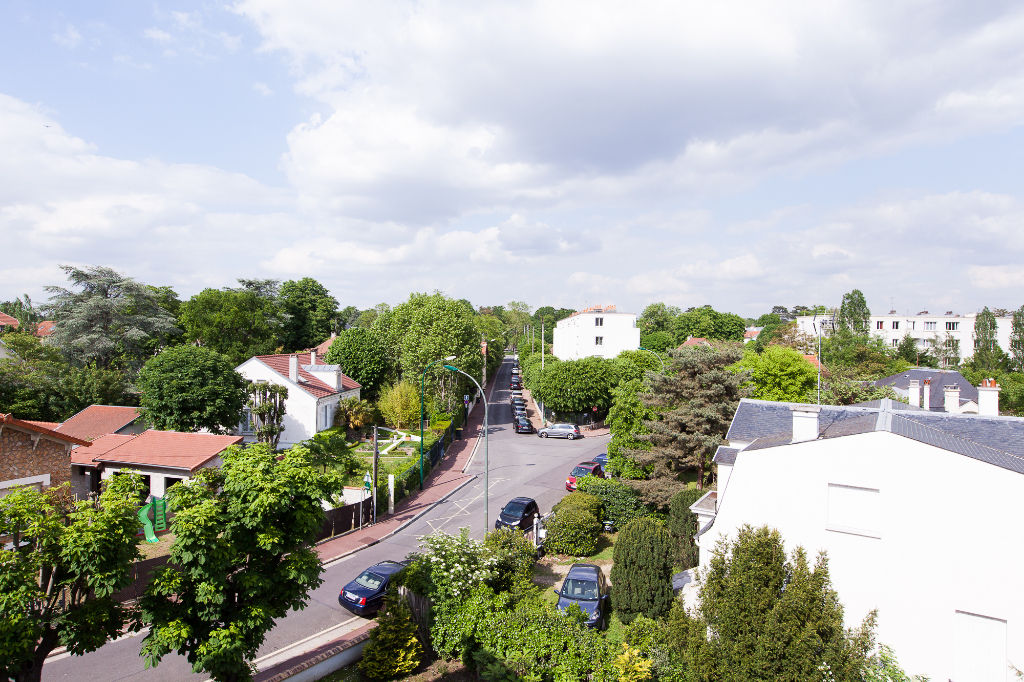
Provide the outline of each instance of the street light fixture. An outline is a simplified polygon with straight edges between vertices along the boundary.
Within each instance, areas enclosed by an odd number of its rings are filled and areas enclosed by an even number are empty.
[[[419,460],[420,480],[420,490],[422,491],[424,483],[423,448],[424,430],[424,403],[425,381],[425,375],[431,366],[440,362],[449,362],[455,359],[456,356],[448,356],[440,360],[433,361],[426,366],[421,376],[421,403],[420,426],[420,456]]]
[[[484,500],[484,534],[488,533],[488,503],[489,483],[488,424],[488,408],[486,396],[481,386],[472,376],[453,366],[445,364],[443,368],[463,375],[470,379],[478,388],[484,397],[484,415],[483,426],[485,441],[485,477]]]
[[[662,367],[662,373],[664,374],[666,370],[664,361],[658,353],[652,350],[643,347],[639,347],[639,350],[643,350],[653,354],[661,363]]]

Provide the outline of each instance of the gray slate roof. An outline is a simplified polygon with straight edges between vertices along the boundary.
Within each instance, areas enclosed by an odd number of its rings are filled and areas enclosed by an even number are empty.
[[[732,448],[724,445],[722,445],[717,448],[713,461],[717,464],[722,464],[731,465],[735,463],[736,454],[740,451],[736,448]]]
[[[819,438],[833,438],[877,431],[886,431],[1019,473],[1024,473],[1024,419],[1014,417],[984,416],[926,411],[886,399],[878,402],[879,406],[820,406],[819,421]],[[789,444],[792,440],[792,406],[797,404],[742,399],[727,435],[728,440],[751,443],[743,451],[754,451]]]
[[[922,394],[921,398],[923,403],[924,379],[931,379],[929,409],[933,411],[944,411],[944,386],[951,385],[957,385],[960,389],[960,405],[970,401],[977,403],[979,390],[956,370],[948,370],[925,368],[914,368],[904,372],[877,380],[873,384],[880,387],[890,386],[902,396],[907,396],[909,392],[909,382],[913,379],[917,379],[921,388]]]

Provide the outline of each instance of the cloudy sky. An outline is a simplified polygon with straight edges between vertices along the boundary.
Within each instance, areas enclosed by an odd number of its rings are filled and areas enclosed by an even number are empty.
[[[0,15],[0,300],[24,293],[43,300],[43,285],[64,283],[58,264],[105,264],[150,284],[172,285],[184,299],[206,287],[231,286],[237,277],[318,278],[343,304],[364,307],[438,289],[482,306],[514,300],[569,307],[611,303],[636,312],[649,302],[703,305],[755,316],[777,305],[837,303],[844,291],[861,288],[874,312],[1019,307],[1024,294],[1024,4],[996,1],[644,2],[356,2],[304,0],[41,2],[6,0]]]

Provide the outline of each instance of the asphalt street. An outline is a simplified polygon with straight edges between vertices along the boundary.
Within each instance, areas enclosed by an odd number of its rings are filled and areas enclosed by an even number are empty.
[[[350,620],[354,617],[337,603],[339,588],[357,576],[365,567],[386,559],[401,559],[418,548],[418,538],[436,532],[455,533],[467,526],[472,537],[481,538],[485,532],[483,515],[485,448],[482,438],[467,472],[476,475],[475,479],[422,517],[392,537],[340,560],[326,563],[321,587],[313,592],[305,610],[289,613],[269,634],[256,659],[264,658],[296,642],[315,636]],[[532,434],[517,434],[512,430],[508,388],[512,363],[507,359],[500,368],[488,405],[489,423],[489,521],[492,526],[501,508],[511,497],[524,496],[535,498],[544,514],[565,494],[564,480],[572,466],[606,450],[608,436],[578,440],[542,439]],[[43,680],[169,680],[205,680],[207,676],[195,675],[184,657],[167,656],[157,668],[146,669],[139,653],[143,635],[134,635],[110,642],[99,650],[81,657],[62,655],[52,657],[43,669]]]

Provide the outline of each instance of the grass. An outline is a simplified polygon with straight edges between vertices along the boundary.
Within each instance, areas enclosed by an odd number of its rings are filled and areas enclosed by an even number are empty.
[[[612,560],[614,550],[614,546],[618,533],[606,533],[602,532],[599,536],[596,543],[595,551],[589,555],[579,556],[560,555],[559,563],[565,565],[575,563],[582,561],[591,561]]]
[[[140,540],[138,544],[142,556],[142,560],[150,559],[169,554],[171,545],[174,540],[174,534],[168,532],[158,535],[160,542],[151,544],[145,540],[144,536],[140,536]]]

